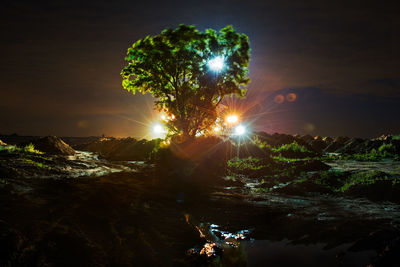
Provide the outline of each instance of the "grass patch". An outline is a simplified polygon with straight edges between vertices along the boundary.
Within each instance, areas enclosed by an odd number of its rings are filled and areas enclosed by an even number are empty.
[[[342,187],[346,180],[349,173],[337,170],[331,170],[333,169],[326,171],[322,171],[316,178],[315,176],[314,183],[316,184],[324,186],[328,188],[332,191],[338,191],[338,188]]]
[[[305,161],[309,161],[315,159],[319,159],[317,158],[308,157],[302,158],[291,158],[285,157],[281,155],[277,156],[273,156],[272,158],[276,161],[281,162],[288,162]]]
[[[293,141],[293,142],[289,144],[285,144],[281,146],[276,148],[272,148],[271,150],[276,153],[286,152],[291,151],[289,152],[304,153],[313,153],[304,146],[299,144],[295,141]]]
[[[305,182],[309,180],[309,177],[305,175],[307,174],[303,173],[302,173],[299,178],[294,181],[293,184],[300,184]]]
[[[14,145],[5,145],[7,146],[0,145],[0,152],[12,153],[16,153],[21,149]]]
[[[265,141],[263,141],[257,136],[253,136],[251,140],[252,143],[261,149],[267,149],[271,150],[272,146]]]
[[[36,149],[35,148],[33,144],[31,143],[27,145],[23,148],[24,152],[35,154],[44,154],[44,153]]]
[[[343,185],[342,187],[338,188],[338,191],[343,192],[344,192],[350,189],[351,187],[359,185],[364,185],[366,186],[375,184],[380,181],[391,181],[392,185],[395,185],[400,183],[400,176],[387,173],[379,171],[370,171],[368,172],[363,172],[352,174]]]
[[[18,147],[15,145],[5,145],[7,146],[0,145],[0,152],[3,152],[12,154],[19,153],[38,154],[44,154],[44,153],[36,149],[32,143],[31,143],[23,147]]]
[[[25,158],[21,158],[20,160],[30,165],[45,169],[51,169],[51,167],[43,163],[35,161],[31,159]]]
[[[241,159],[237,157],[231,159],[227,161],[227,166],[229,169],[233,169],[239,171],[244,171],[248,170],[252,171],[256,171],[266,167],[266,165],[261,164],[261,159],[253,157],[249,157],[244,159]]]
[[[371,150],[364,153],[359,153],[347,155],[340,155],[336,156],[332,155],[328,156],[324,156],[325,161],[326,160],[338,159],[345,160],[367,161],[380,161],[386,159],[400,160],[400,157],[396,150],[396,146],[394,144],[390,143],[384,143],[386,144],[382,144],[379,148],[375,149],[371,149]]]
[[[392,140],[400,140],[400,135],[396,135],[392,137]]]
[[[293,141],[293,142],[289,144],[285,144],[278,147],[271,148],[271,150],[278,158],[276,159],[279,159],[279,157],[286,158],[297,159],[314,157],[318,155],[314,152],[305,147],[305,146],[301,145],[295,141]]]

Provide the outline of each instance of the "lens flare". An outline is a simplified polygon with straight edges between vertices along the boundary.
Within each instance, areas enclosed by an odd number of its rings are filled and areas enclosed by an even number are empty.
[[[290,93],[286,95],[286,100],[289,102],[295,102],[297,98],[297,95],[294,93]]]
[[[167,130],[164,125],[161,125],[163,124],[156,122],[158,123],[154,123],[151,127],[152,137],[155,138],[165,138],[166,134],[167,134]]]
[[[285,100],[285,97],[283,95],[279,94],[274,97],[274,102],[278,104],[282,104]]]
[[[218,56],[214,58],[209,60],[207,64],[210,69],[217,72],[222,70],[223,69],[225,64],[224,59],[224,57],[220,56]]]
[[[227,123],[229,124],[233,124],[237,123],[239,119],[237,115],[231,114],[233,115],[228,115],[226,118]]]
[[[164,127],[161,125],[158,124],[153,126],[153,131],[155,134],[159,134],[164,132]]]
[[[235,129],[235,135],[244,135],[246,132],[246,128],[242,125],[238,125]]]

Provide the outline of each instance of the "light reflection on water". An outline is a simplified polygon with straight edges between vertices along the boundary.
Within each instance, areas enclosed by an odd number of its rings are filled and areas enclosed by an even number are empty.
[[[234,233],[222,230],[219,225],[207,223],[199,223],[188,214],[183,215],[187,223],[192,226],[198,231],[201,238],[205,239],[206,242],[200,247],[195,247],[187,250],[186,255],[197,260],[197,264],[214,263],[224,266],[242,266],[247,266],[247,261],[243,250],[239,242],[248,238],[249,230],[241,230]]]
[[[230,266],[233,262],[239,266],[306,266],[310,267],[315,266],[368,266],[377,255],[375,250],[367,250],[360,252],[354,252],[348,250],[353,244],[345,244],[329,249],[325,248],[326,244],[321,243],[304,245],[300,244],[294,244],[289,240],[285,239],[281,241],[257,240],[249,237],[251,230],[241,230],[233,233],[222,230],[219,225],[202,223],[194,226],[199,232],[200,236],[207,241],[200,247],[189,249],[187,255],[201,258],[209,264],[219,263],[223,266]],[[189,224],[189,219],[186,214],[186,218]]]
[[[325,244],[301,245],[293,245],[287,240],[280,241],[258,240],[249,241],[245,240],[241,242],[241,243],[247,256],[248,264],[250,266],[323,266],[367,266],[376,255],[376,251],[370,250],[359,252],[350,252],[346,250],[351,246],[349,245],[342,245],[332,249],[324,249]]]

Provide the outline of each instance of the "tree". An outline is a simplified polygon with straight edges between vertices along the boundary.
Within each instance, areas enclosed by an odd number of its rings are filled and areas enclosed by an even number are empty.
[[[186,138],[193,138],[197,133],[207,131],[215,122],[217,118],[217,109],[225,95],[232,95],[245,96],[246,86],[250,80],[248,76],[248,66],[250,55],[250,50],[248,38],[245,34],[239,34],[230,25],[217,32],[209,28],[204,32],[198,31],[195,27],[181,24],[175,29],[165,29],[159,34],[152,37],[148,36],[134,43],[128,50],[125,60],[129,62],[123,69],[121,73],[123,79],[122,84],[125,89],[135,94],[138,91],[144,94],[149,93],[156,99],[155,104],[159,111],[163,111],[172,119],[167,122],[167,126],[172,134],[181,134]],[[212,69],[210,63],[216,63],[218,68]]]

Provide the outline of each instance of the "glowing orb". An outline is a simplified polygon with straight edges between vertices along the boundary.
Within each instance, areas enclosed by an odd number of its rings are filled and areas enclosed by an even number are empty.
[[[223,69],[225,64],[224,59],[224,57],[220,56],[218,56],[214,58],[210,60],[209,60],[207,64],[210,69],[217,72]]]
[[[289,102],[295,102],[297,98],[297,95],[294,93],[290,93],[286,95],[286,100]]]
[[[237,123],[239,119],[237,115],[228,115],[226,119],[227,123],[232,124]]]
[[[238,125],[235,129],[235,134],[238,135],[242,135],[246,133],[246,128],[244,126],[240,125]]]
[[[161,134],[165,132],[165,128],[160,124],[157,124],[153,125],[153,133],[157,134]]]
[[[278,104],[282,104],[285,100],[285,97],[283,95],[279,94],[274,97],[274,101]]]
[[[165,138],[167,133],[167,131],[166,127],[162,124],[158,122],[157,122],[151,125],[151,137],[154,138]]]

